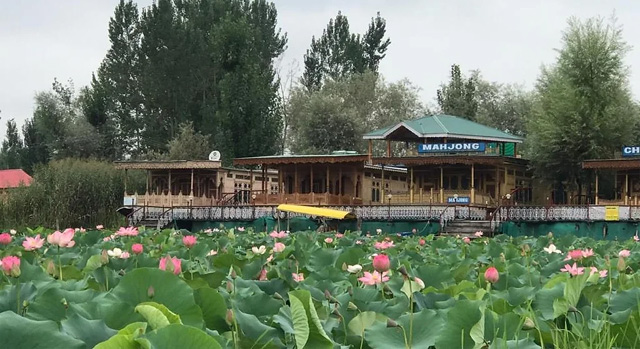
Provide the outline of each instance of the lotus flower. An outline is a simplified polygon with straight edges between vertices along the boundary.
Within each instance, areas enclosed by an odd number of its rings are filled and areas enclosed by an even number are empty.
[[[333,243],[333,238],[329,237],[328,237],[324,239],[324,242],[329,244]]]
[[[96,230],[103,230],[104,228],[104,226],[102,225],[97,225],[96,228]]]
[[[552,253],[560,254],[563,252],[555,247],[557,246],[553,245],[555,244],[551,244],[547,247],[543,248],[543,250],[549,254],[554,254]]]
[[[39,234],[35,236],[37,237],[26,237],[22,244],[23,246],[26,251],[31,251],[36,250],[42,248],[44,241],[45,240],[40,237],[40,234]]]
[[[266,262],[269,263],[273,260],[274,257],[273,254],[269,254],[271,255],[267,258]]]
[[[266,251],[266,247],[263,245],[262,244],[259,248],[255,246],[253,247],[252,248],[252,252],[257,255],[261,255],[265,253]]]
[[[137,236],[139,233],[138,229],[135,227],[120,227],[119,229],[115,234],[119,236]]]
[[[218,251],[212,249],[212,250],[209,251],[207,255],[208,256],[214,256],[218,254]]]
[[[47,236],[47,240],[50,244],[55,245],[61,247],[72,247],[76,244],[73,240],[75,233],[74,229],[67,229],[63,232],[57,231]]]
[[[86,229],[82,227],[78,228],[75,228],[74,230],[75,232],[84,233],[86,232]]]
[[[10,234],[12,235],[16,235],[17,233],[18,232],[14,229],[10,229]]]
[[[357,279],[360,281],[365,285],[370,285],[370,286],[382,283],[388,281],[389,279],[386,272],[379,273],[378,271],[374,271],[373,273],[368,272],[364,272],[364,276]]]
[[[302,273],[292,273],[292,277],[294,281],[299,282],[305,281],[304,280],[304,274]]]
[[[111,250],[108,250],[107,252],[108,256],[116,258],[120,258],[123,252],[120,248],[115,248]]]
[[[335,236],[337,239],[344,237],[344,234],[340,233],[336,233]]]
[[[288,236],[287,232],[283,231],[278,232],[274,230],[269,234],[270,236],[271,237],[275,239],[276,238],[284,239],[285,238]]]
[[[582,250],[576,249],[577,250],[573,250],[569,251],[567,257],[566,256],[565,260],[582,260],[580,259],[584,258],[584,254]]]
[[[142,253],[143,253],[144,247],[142,244],[138,243],[132,245],[131,249],[133,253],[138,255]]]
[[[267,270],[263,268],[264,269],[261,269],[258,280],[261,281],[263,281],[268,280],[267,275]]]
[[[179,258],[175,257],[171,258],[168,256],[160,259],[159,265],[159,269],[163,270],[167,270],[168,267],[171,272],[172,270],[175,275],[179,275],[181,272],[181,261]],[[169,265],[167,265],[169,260],[170,261]]]
[[[379,272],[385,272],[389,270],[390,266],[390,260],[388,256],[384,254],[380,254],[375,256],[372,263],[375,270]]]
[[[360,272],[362,270],[362,266],[358,264],[354,265],[348,265],[347,267],[347,271],[354,274]]]
[[[360,240],[358,240],[354,243],[357,245],[361,245],[364,243]]]
[[[587,258],[593,256],[594,254],[593,249],[586,249],[582,251],[583,257],[583,258]]]
[[[205,228],[204,233],[205,233],[209,235],[211,235],[213,232],[214,231],[210,228],[206,229]]]
[[[20,276],[20,258],[15,256],[6,256],[0,260],[0,265],[5,275],[9,276],[16,277]]]
[[[130,253],[127,251],[123,251],[120,256],[119,258],[123,259],[127,259],[130,258]]]
[[[596,273],[599,273],[599,276],[603,278],[607,276],[608,272],[606,269],[605,269],[598,271],[598,269],[597,268],[592,266],[590,269],[590,275],[592,275]]]
[[[5,245],[6,245],[10,244],[12,240],[12,236],[8,233],[3,233],[1,234],[0,235],[0,244]]]
[[[189,249],[195,246],[197,238],[193,235],[186,235],[188,236],[184,236],[182,240],[184,245]]]
[[[246,231],[245,230],[245,228],[244,227],[240,227],[236,229],[239,231],[242,232]]]
[[[382,229],[378,228],[377,230],[376,228],[376,233],[379,234],[383,233],[382,232]]]
[[[485,280],[486,280],[492,283],[496,283],[499,279],[499,274],[498,270],[494,267],[493,266],[486,269],[484,276]]]
[[[619,252],[619,257],[626,258],[628,258],[630,255],[630,250],[626,249],[624,249]]]
[[[278,242],[277,241],[274,245],[273,251],[277,253],[279,253],[283,251],[286,247],[285,244]]]
[[[640,237],[637,236],[639,235],[635,235],[634,234],[633,239],[635,242],[639,242],[640,241]]]
[[[425,288],[425,283],[420,278],[416,277],[415,276],[414,280],[420,287],[421,290]]]
[[[477,237],[481,237],[483,236],[483,232],[481,231],[477,231],[473,234]]]
[[[573,265],[565,264],[565,265],[561,270],[569,273],[574,276],[580,275],[584,273],[584,267],[577,267],[576,263],[573,263]]]
[[[420,239],[419,241],[419,245],[422,246],[424,246],[426,243],[425,239]]]
[[[394,247],[394,243],[391,241],[381,241],[383,242],[378,242],[374,243],[374,247],[377,249],[383,250],[386,249],[393,247]]]
[[[465,244],[470,244],[471,241],[469,237],[465,237],[464,236],[463,241]]]

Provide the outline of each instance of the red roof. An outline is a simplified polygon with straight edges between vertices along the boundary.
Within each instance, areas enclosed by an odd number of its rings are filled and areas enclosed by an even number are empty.
[[[21,169],[9,169],[7,170],[0,170],[0,189],[3,189],[19,187],[21,184],[27,186],[31,183],[32,177],[25,172]]]

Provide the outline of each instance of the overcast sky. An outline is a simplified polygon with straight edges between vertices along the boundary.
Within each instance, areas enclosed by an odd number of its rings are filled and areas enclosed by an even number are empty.
[[[447,79],[451,63],[460,64],[464,72],[478,68],[486,79],[506,83],[519,83],[532,88],[542,65],[553,63],[567,19],[572,16],[583,18],[598,16],[610,17],[614,12],[623,28],[625,40],[634,48],[626,58],[631,72],[630,81],[635,97],[640,96],[640,20],[640,2],[624,0],[541,0],[533,1],[409,0],[405,1],[357,0],[275,0],[280,26],[288,37],[288,47],[280,64],[286,69],[295,61],[302,68],[302,57],[313,35],[319,36],[329,20],[340,11],[348,17],[352,31],[363,33],[372,17],[379,11],[387,21],[387,32],[392,42],[380,69],[386,79],[392,81],[407,78],[420,88],[423,102],[433,104],[437,87]],[[118,0],[67,0],[63,1],[29,0],[25,1],[0,1],[0,137],[4,138],[6,119],[15,118],[19,125],[33,113],[33,97],[36,92],[49,89],[54,78],[64,81],[72,79],[77,88],[86,85],[103,58],[109,46],[107,34],[108,23]],[[151,0],[138,1],[140,7],[149,6]]]

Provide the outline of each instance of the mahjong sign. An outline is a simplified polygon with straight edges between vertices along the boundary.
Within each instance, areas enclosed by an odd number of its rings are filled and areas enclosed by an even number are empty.
[[[418,153],[438,153],[461,152],[484,152],[486,148],[486,144],[483,142],[475,142],[473,143],[440,143],[422,144],[418,144]]]

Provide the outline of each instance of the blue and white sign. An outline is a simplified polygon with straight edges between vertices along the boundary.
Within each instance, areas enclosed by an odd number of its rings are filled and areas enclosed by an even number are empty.
[[[448,197],[447,199],[447,203],[452,204],[469,204],[470,202],[470,197],[466,196],[455,196],[453,197]]]
[[[447,143],[425,144],[418,144],[418,153],[431,153],[454,152],[484,152],[487,145],[483,142],[476,142],[474,143]]]
[[[623,146],[622,151],[622,155],[623,157],[640,156],[640,146]]]

